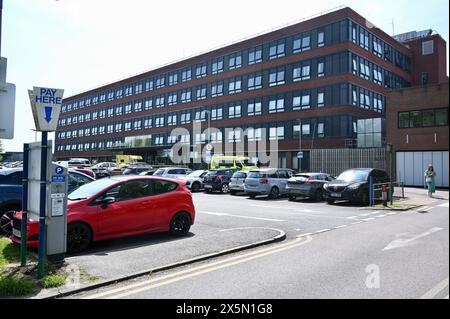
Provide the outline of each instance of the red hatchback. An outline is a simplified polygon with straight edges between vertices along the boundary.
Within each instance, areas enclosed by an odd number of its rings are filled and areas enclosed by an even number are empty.
[[[185,181],[163,178],[148,176],[116,176],[91,182],[80,187],[68,196],[68,204],[67,253],[74,253],[79,252],[87,248],[90,242],[151,232],[165,232],[169,231],[176,236],[186,235],[195,219],[195,209],[193,204],[191,192],[185,187]],[[38,247],[38,241],[39,225],[38,220],[29,220],[27,224],[27,238],[29,247]],[[11,238],[15,243],[20,243],[21,211],[13,217],[13,234]]]

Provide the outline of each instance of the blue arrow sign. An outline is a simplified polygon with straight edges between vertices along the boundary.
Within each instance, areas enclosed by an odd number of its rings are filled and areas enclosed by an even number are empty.
[[[45,107],[45,119],[48,124],[50,122],[52,118],[51,119],[52,109],[54,108],[50,107]]]
[[[299,151],[298,153],[297,151],[297,158],[302,159],[303,157],[303,152]]]

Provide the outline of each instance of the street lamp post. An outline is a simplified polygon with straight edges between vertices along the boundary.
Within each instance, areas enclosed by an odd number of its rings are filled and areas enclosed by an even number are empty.
[[[297,119],[299,122],[299,152],[302,151],[302,144],[301,146],[302,140],[302,124],[301,119]],[[299,166],[299,171],[300,173],[302,168],[301,166],[302,160],[301,156],[299,159],[298,157],[299,163],[298,162]]]

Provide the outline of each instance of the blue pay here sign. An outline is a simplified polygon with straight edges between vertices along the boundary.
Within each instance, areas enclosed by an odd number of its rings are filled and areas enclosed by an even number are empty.
[[[47,88],[41,87],[33,87],[33,91],[29,90],[29,95],[34,118],[35,123],[37,131],[55,131],[59,117],[61,108],[63,94],[64,90],[60,89]]]

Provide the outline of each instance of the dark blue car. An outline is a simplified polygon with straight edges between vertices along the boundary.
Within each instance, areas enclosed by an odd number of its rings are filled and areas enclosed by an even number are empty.
[[[10,222],[14,213],[21,210],[22,194],[22,168],[8,168],[4,169],[0,169],[0,235],[9,235],[11,228]],[[76,171],[69,169],[68,193],[70,193],[77,188],[85,184],[94,180],[92,177]]]

